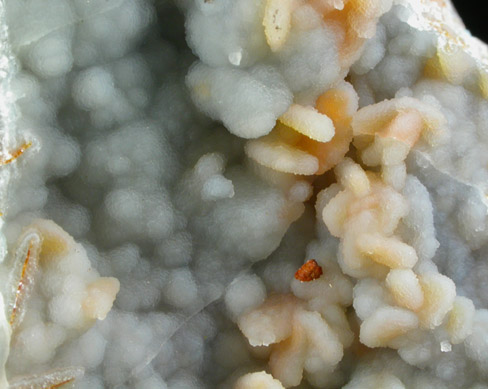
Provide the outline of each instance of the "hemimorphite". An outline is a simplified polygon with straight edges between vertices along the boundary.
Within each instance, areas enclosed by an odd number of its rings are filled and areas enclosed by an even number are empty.
[[[378,0],[141,0],[77,1],[0,0],[0,210],[1,214],[0,387],[55,384],[75,379],[78,387],[210,388],[285,387],[355,388],[480,387],[487,379],[487,205],[487,48],[467,34],[448,1]],[[303,262],[313,259],[324,272],[319,278],[304,283],[292,277]],[[34,371],[37,376],[16,379]]]

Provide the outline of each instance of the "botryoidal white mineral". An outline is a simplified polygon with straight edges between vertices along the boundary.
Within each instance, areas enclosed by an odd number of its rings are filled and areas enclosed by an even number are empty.
[[[238,389],[279,388],[488,388],[488,48],[467,32],[448,0],[71,0],[0,0],[0,388],[46,388],[64,385],[79,388]]]

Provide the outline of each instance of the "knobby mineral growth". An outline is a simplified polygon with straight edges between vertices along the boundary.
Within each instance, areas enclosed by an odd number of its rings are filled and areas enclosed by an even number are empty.
[[[45,388],[71,384],[81,388],[123,387],[146,388],[410,388],[488,388],[488,48],[467,32],[448,0],[73,0],[0,0],[0,388]]]

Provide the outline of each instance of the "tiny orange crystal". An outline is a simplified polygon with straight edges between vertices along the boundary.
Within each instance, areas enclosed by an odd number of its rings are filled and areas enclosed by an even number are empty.
[[[302,282],[309,282],[314,280],[320,277],[323,273],[322,269],[314,259],[309,260],[300,267],[295,274],[296,279]]]
[[[32,146],[32,142],[28,142],[26,143],[25,143],[16,150],[12,152],[11,157],[7,158],[0,157],[0,166],[6,165],[11,163],[17,159],[20,156],[28,149]]]

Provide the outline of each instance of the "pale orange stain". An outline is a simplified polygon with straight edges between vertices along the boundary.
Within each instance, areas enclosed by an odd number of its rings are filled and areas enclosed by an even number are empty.
[[[22,290],[24,287],[24,279],[26,275],[27,269],[29,263],[31,252],[32,247],[29,244],[29,248],[23,265],[20,279],[16,293],[16,297],[10,318],[9,322],[12,326],[15,320],[18,305],[18,301],[22,292]]]
[[[29,142],[25,143],[11,154],[11,157],[6,159],[0,159],[0,166],[6,165],[11,163],[17,159],[19,157],[28,149],[32,146],[32,142]]]

